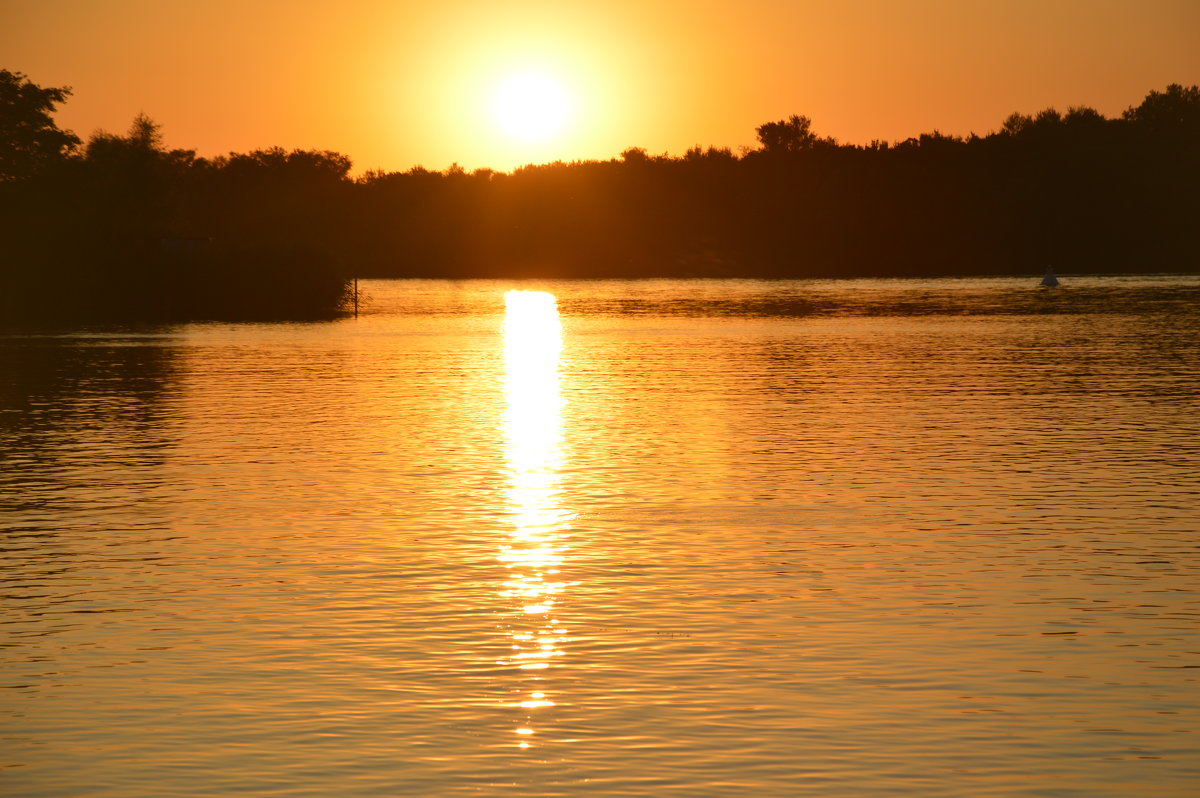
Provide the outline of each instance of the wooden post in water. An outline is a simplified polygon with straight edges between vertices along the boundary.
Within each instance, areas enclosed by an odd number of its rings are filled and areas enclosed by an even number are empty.
[[[358,279],[356,275],[354,278],[354,317],[357,318],[358,316]]]

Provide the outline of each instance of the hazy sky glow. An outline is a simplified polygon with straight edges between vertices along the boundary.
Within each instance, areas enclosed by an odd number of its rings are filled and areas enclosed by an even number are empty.
[[[825,0],[663,0],[577,0],[573,2],[415,2],[411,0],[205,0],[0,0],[0,67],[23,72],[42,85],[71,85],[75,94],[58,115],[59,124],[85,137],[98,128],[122,133],[140,110],[162,123],[168,146],[193,148],[206,156],[273,146],[338,150],[353,157],[356,170],[405,170],[413,166],[511,169],[521,163],[612,158],[631,145],[678,155],[693,146],[751,146],[756,125],[798,113],[812,117],[816,133],[855,143],[904,138],[934,129],[959,134],[994,130],[1010,112],[1083,104],[1112,117],[1168,83],[1200,84],[1200,3],[1195,0],[862,0],[854,4]],[[565,91],[570,110],[556,135],[512,136],[495,118],[496,92],[514,75],[532,72],[551,76]]]

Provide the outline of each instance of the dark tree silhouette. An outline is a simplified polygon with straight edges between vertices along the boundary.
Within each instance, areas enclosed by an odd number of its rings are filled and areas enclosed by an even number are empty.
[[[0,181],[28,177],[50,164],[60,162],[78,146],[81,141],[73,133],[59,129],[51,117],[56,106],[64,102],[71,92],[70,87],[44,88],[30,82],[23,73],[0,69]]]
[[[621,152],[621,159],[626,163],[646,164],[650,161],[650,157],[645,149],[640,147],[630,147]]]
[[[46,319],[326,318],[337,312],[349,276],[470,278],[557,277],[894,277],[1042,272],[1049,261],[1061,272],[1198,271],[1200,265],[1200,89],[1173,84],[1112,120],[1087,107],[1012,114],[997,132],[963,137],[927,131],[901,141],[846,146],[814,134],[810,118],[798,115],[757,127],[760,148],[741,152],[695,146],[678,158],[631,147],[610,160],[530,165],[507,173],[451,167],[440,172],[417,167],[401,173],[371,171],[354,180],[350,159],[336,152],[271,148],[207,159],[165,147],[159,125],[141,113],[125,135],[95,133],[78,155],[74,138],[55,129],[47,114],[67,91],[36,89],[33,127],[46,135],[42,149],[8,147],[10,170],[0,182],[0,324],[8,318]],[[14,73],[5,73],[9,90],[32,84]]]
[[[90,236],[123,250],[157,247],[159,239],[176,235],[187,181],[195,158],[194,150],[165,149],[160,125],[144,113],[138,113],[125,136],[98,131],[88,139],[77,179],[92,220]]]
[[[1127,109],[1123,115],[1124,119],[1143,126],[1150,131],[1157,132],[1172,130],[1181,130],[1194,134],[1200,134],[1200,87],[1195,85],[1186,88],[1179,84],[1170,84],[1165,92],[1151,91],[1139,106]]]
[[[788,119],[764,124],[756,128],[757,138],[767,153],[794,152],[811,149],[819,140],[811,130],[811,121],[807,116],[793,115]]]
[[[1094,109],[1086,106],[1070,106],[1063,120],[1065,124],[1080,127],[1088,126],[1094,129],[1103,126],[1107,121],[1104,116]]]

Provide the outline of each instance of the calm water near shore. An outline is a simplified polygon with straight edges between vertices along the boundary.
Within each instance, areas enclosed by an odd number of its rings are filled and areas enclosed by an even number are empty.
[[[1039,290],[1033,279],[814,282],[698,281],[593,282],[365,281],[363,315],[327,324],[241,324],[0,331],[0,645],[0,794],[15,796],[878,796],[1190,796],[1200,779],[1200,277],[1063,277],[1063,289]]]

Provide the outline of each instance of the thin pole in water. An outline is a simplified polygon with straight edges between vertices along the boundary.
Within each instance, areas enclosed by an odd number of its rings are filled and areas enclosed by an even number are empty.
[[[358,316],[358,280],[356,276],[354,278],[354,317],[357,318]]]

